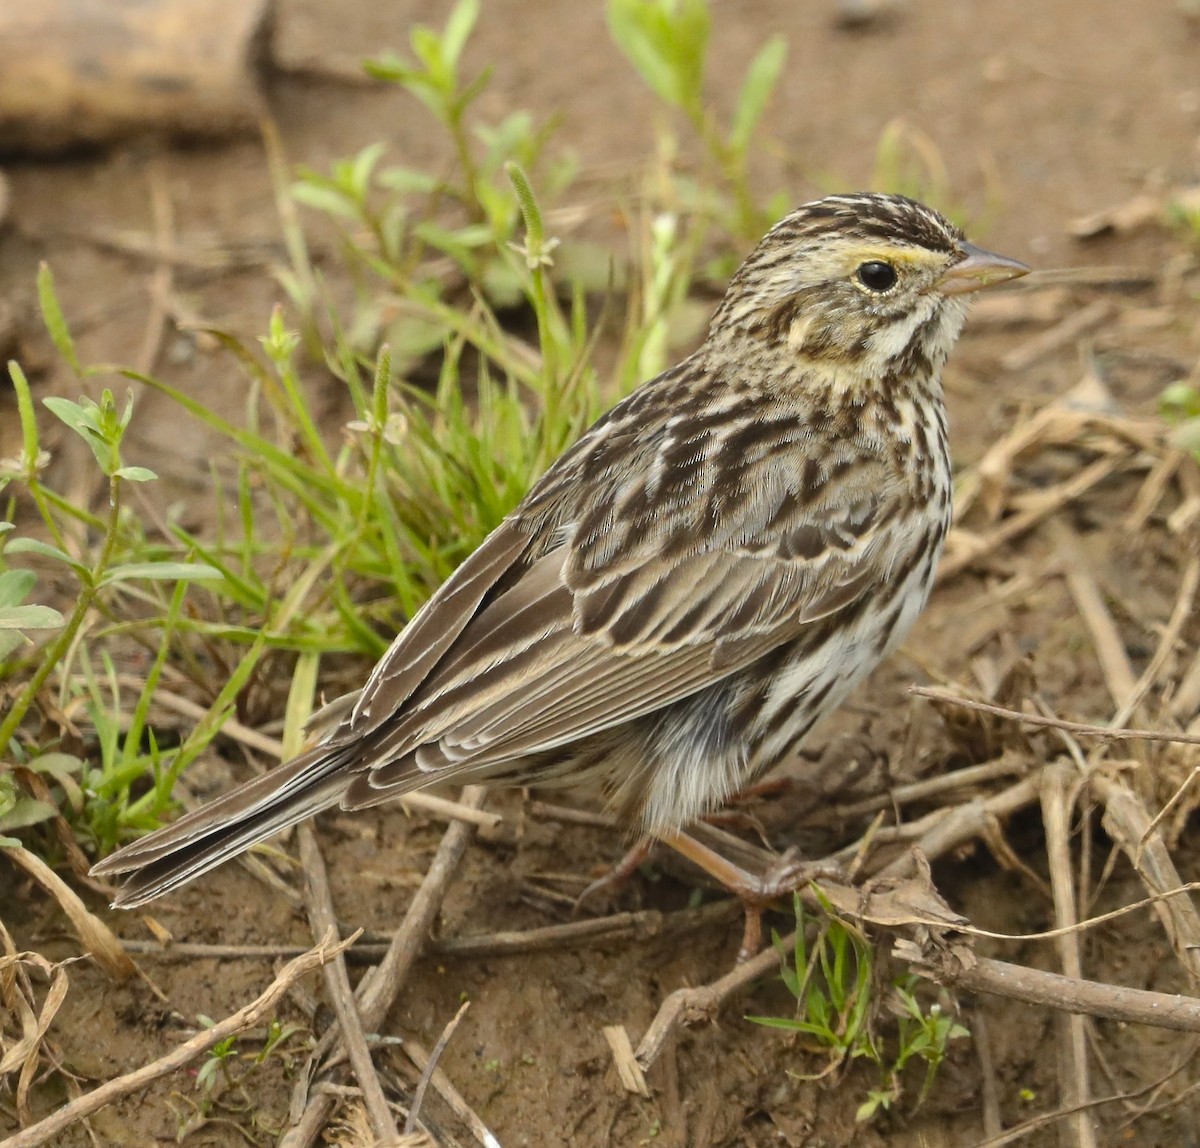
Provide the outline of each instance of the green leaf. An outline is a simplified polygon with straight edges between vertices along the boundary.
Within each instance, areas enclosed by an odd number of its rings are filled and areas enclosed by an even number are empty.
[[[614,40],[650,88],[664,101],[686,111],[694,118],[702,113],[703,74],[710,31],[710,21],[707,0],[610,0],[607,11],[610,29]]]
[[[356,221],[360,220],[360,212],[357,205],[342,191],[315,183],[304,182],[293,185],[290,196],[298,203],[323,212]]]
[[[84,372],[76,353],[75,346],[55,291],[53,275],[48,264],[43,261],[39,267],[37,282],[40,309],[44,323],[56,348],[78,376]]]
[[[123,466],[114,471],[114,476],[122,478],[128,481],[139,482],[147,482],[157,480],[158,476],[155,472],[147,468],[139,466]]]
[[[677,107],[680,101],[677,79],[671,65],[662,55],[650,25],[652,17],[646,0],[610,0],[607,11],[610,33],[615,43],[626,56],[643,80],[659,98]]]
[[[745,152],[748,148],[753,133],[778,82],[787,54],[787,41],[782,35],[775,35],[759,51],[749,67],[737,103],[730,135],[730,143],[738,152]]]
[[[450,68],[456,70],[464,46],[477,21],[480,9],[479,0],[459,0],[448,20],[442,38],[442,51],[445,59]]]
[[[82,404],[57,396],[49,396],[43,399],[43,404],[62,421],[82,436],[86,437],[90,434],[96,434],[95,420],[89,417],[89,413]]]
[[[49,803],[35,798],[22,796],[18,798],[9,810],[0,816],[0,831],[23,828],[44,822],[54,817],[58,812],[55,806]]]
[[[46,606],[32,604],[23,606],[0,607],[0,630],[53,629],[60,627],[64,622],[63,616],[58,611]]]
[[[23,447],[21,461],[22,468],[28,475],[36,472],[41,454],[35,410],[28,382],[20,366],[16,361],[10,360],[8,364],[8,372],[16,395],[18,412],[22,428]]]
[[[16,538],[7,544],[4,551],[5,555],[31,554],[65,564],[77,572],[82,574],[87,572],[87,567],[56,546],[31,538]]]
[[[798,1021],[787,1018],[749,1015],[744,1019],[761,1026],[781,1029],[792,1032],[804,1031],[812,1027]]]
[[[355,193],[360,197],[364,197],[369,190],[372,172],[386,150],[386,146],[382,143],[375,143],[362,149],[354,159],[350,169],[350,185]]]
[[[79,403],[57,396],[50,396],[43,399],[43,403],[52,413],[84,439],[93,453],[101,470],[109,476],[116,467],[118,459],[117,447],[121,436],[121,424],[116,414],[111,393],[106,390],[102,397],[102,403],[98,404],[84,396]]]
[[[15,569],[0,572],[0,608],[13,606],[17,606],[24,601],[36,583],[36,576],[31,570]]]
[[[26,768],[34,772],[50,775],[61,782],[64,777],[71,774],[82,773],[85,763],[79,758],[74,755],[57,751],[39,755],[28,762]]]
[[[208,580],[220,580],[224,577],[221,571],[212,566],[197,563],[179,562],[139,562],[120,565],[108,571],[99,584],[105,586],[118,582],[137,579],[166,581],[171,580],[189,581]]]
[[[435,190],[440,185],[440,180],[430,173],[403,166],[391,166],[379,173],[377,180],[378,185],[402,193],[412,193],[427,194]]]
[[[410,31],[410,42],[414,52],[425,67],[429,81],[433,82],[443,94],[449,94],[451,88],[450,69],[444,55],[442,42],[435,31],[423,25],[417,25]]]

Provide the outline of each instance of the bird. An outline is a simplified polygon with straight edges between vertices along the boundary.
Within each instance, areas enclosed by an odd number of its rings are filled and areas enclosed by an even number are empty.
[[[808,735],[903,640],[926,603],[952,515],[952,476],[940,372],[964,324],[969,293],[1027,274],[1028,265],[974,245],[940,213],[905,196],[864,192],[828,196],[792,210],[768,232],[733,275],[698,349],[615,404],[549,467],[517,505],[407,623],[330,729],[300,755],[100,860],[92,875],[123,878],[113,905],[131,908],[176,889],[279,831],[332,806],[357,811],[439,782],[591,788],[631,832],[670,845],[748,899],[753,896],[744,874],[687,833],[688,827],[795,753]]]

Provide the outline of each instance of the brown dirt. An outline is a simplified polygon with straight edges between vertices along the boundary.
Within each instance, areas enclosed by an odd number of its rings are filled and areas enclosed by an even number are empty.
[[[762,186],[785,186],[797,202],[829,188],[864,184],[882,128],[898,113],[930,137],[946,161],[955,191],[976,212],[996,201],[988,245],[1041,266],[1125,264],[1158,286],[1109,291],[1116,317],[1089,335],[1100,373],[1123,412],[1149,411],[1161,386],[1193,369],[1200,351],[1200,316],[1192,293],[1163,298],[1160,274],[1182,247],[1159,228],[1078,245],[1066,233],[1071,218],[1122,202],[1148,185],[1195,181],[1200,163],[1200,31],[1176,2],[1029,0],[983,5],[927,0],[860,34],[835,29],[832,6],[750,0],[713,5],[722,57],[712,75],[715,98],[727,107],[754,48],[776,30],[791,41],[788,69],[765,126],[780,146],[761,160]],[[968,1145],[982,1141],[980,1061],[968,1041],[956,1045],[927,1106],[860,1127],[853,1114],[873,1076],[862,1064],[821,1084],[799,1078],[822,1063],[782,1035],[745,1023],[744,1013],[788,1013],[789,997],[771,977],[724,1009],[719,1024],[687,1031],[645,1101],[621,1092],[600,1029],[622,1023],[636,1040],[671,989],[712,981],[730,967],[740,930],[736,925],[699,934],[508,959],[422,961],[386,1026],[431,1046],[464,995],[474,1002],[441,1065],[507,1148],[523,1145]],[[165,172],[181,243],[212,240],[254,256],[244,269],[178,270],[176,287],[190,310],[219,326],[254,336],[281,293],[266,268],[283,257],[262,149],[253,141],[196,149],[135,144],[108,155],[9,165],[10,226],[0,239],[0,292],[28,312],[36,261],[49,259],[87,361],[130,361],[143,338],[151,268],[98,242],[108,232],[151,232],[147,169]],[[939,589],[913,640],[813,745],[847,732],[866,744],[876,768],[854,792],[986,758],[903,692],[916,677],[973,684],[1024,655],[1048,705],[1066,716],[1105,722],[1114,710],[1090,638],[1059,576],[1059,537],[1050,524]],[[653,149],[654,108],[604,34],[601,4],[488,0],[468,63],[495,67],[487,107],[561,113],[561,136],[579,152],[594,206],[617,196]],[[171,1003],[168,1010],[138,985],[115,987],[89,964],[76,965],[52,1038],[62,1060],[88,1087],[167,1052],[198,1013],[219,1018],[242,1006],[272,978],[265,961],[142,960]],[[1146,472],[1131,470],[1055,517],[1079,536],[1087,568],[1103,590],[1137,673],[1144,669],[1173,606],[1188,546],[1164,522],[1174,494],[1139,532],[1124,525]],[[548,873],[588,876],[621,854],[616,834],[531,818],[517,795],[496,799],[520,831],[516,845],[475,844],[441,914],[443,936],[537,927],[564,915],[527,894]],[[438,143],[427,118],[394,95],[283,71],[271,80],[270,100],[291,159],[317,168],[379,138],[415,164],[436,159]],[[957,461],[966,469],[1022,415],[1070,389],[1082,375],[1078,339],[1021,371],[1003,371],[998,360],[1046,325],[968,332],[948,374]],[[385,932],[399,920],[411,893],[403,876],[425,871],[441,827],[388,810],[320,824],[340,918]],[[1025,874],[979,845],[940,862],[934,879],[951,904],[981,928],[1023,933],[1052,925],[1041,823],[1035,810],[996,828],[1030,872]],[[178,941],[309,944],[304,919],[238,866],[228,866],[154,908]],[[998,1000],[961,999],[967,1025],[987,1032],[1003,1119],[1008,1126],[1062,1102],[1053,1015]],[[410,22],[441,20],[442,4],[281,0],[276,49],[281,60],[347,61],[406,41]],[[1172,992],[1187,986],[1158,923],[1144,912],[1089,933],[1083,947],[1086,976]],[[187,426],[166,402],[144,394],[136,423],[143,457],[201,517],[212,441]],[[1166,1073],[1185,1043],[1175,1035],[1099,1022],[1093,1032],[1094,1093],[1137,1092]],[[1186,1092],[1200,1077],[1189,1064],[1143,1116],[1136,1100],[1097,1111],[1101,1144],[1180,1145],[1200,1143],[1200,1114]],[[143,1144],[173,1139],[197,1095],[184,1074],[101,1113],[92,1123],[100,1144]],[[241,386],[223,360],[182,336],[169,340],[157,369],[177,385],[237,410]],[[21,945],[59,959],[75,952],[58,912],[19,881],[0,891],[0,914]],[[285,1121],[292,1069],[276,1057],[247,1078],[259,1129]],[[621,904],[678,909],[692,896],[692,874],[664,865],[621,895]],[[1016,488],[1025,494],[1059,481],[1096,456],[1075,448],[1036,452],[1017,466]],[[1161,803],[1193,763],[1184,753],[1116,751],[1140,763],[1145,791]],[[40,393],[72,393],[76,386],[47,356],[31,322],[19,328],[21,358],[37,367]],[[812,790],[768,801],[762,812],[781,846],[814,811]],[[1094,909],[1137,900],[1143,887],[1119,859]],[[187,1142],[240,1146],[247,1116],[229,1111]],[[983,944],[980,951],[1045,968],[1058,967],[1048,944]],[[1200,856],[1185,835],[1174,855],[1185,880],[1200,878]],[[1020,743],[1034,765],[1063,749],[1045,736]],[[0,404],[0,457],[15,453],[11,412]],[[63,1100],[59,1084],[34,1090],[38,1114]],[[67,449],[56,458],[60,484],[70,488],[77,459]],[[1176,681],[1199,637],[1195,621],[1183,632]],[[1140,725],[1162,717],[1160,688],[1139,715]],[[1075,289],[1063,317],[1101,294]],[[114,919],[126,935],[145,935],[137,916]],[[1097,836],[1092,871],[1103,868],[1109,842]],[[1050,1146],[1059,1132],[1049,1127],[1023,1142]],[[13,1127],[0,1098],[0,1136]],[[76,1128],[62,1148],[88,1143]],[[282,1020],[309,1023],[291,1007]]]

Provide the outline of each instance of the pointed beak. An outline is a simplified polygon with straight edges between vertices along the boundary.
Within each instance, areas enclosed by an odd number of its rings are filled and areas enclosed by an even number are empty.
[[[1025,275],[1032,269],[1022,262],[991,252],[964,241],[960,246],[965,254],[961,260],[949,268],[940,278],[937,285],[943,295],[958,295],[977,291],[986,287]]]

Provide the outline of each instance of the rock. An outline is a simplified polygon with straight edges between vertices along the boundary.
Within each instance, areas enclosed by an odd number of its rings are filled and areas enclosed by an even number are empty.
[[[145,132],[190,136],[219,136],[255,128],[264,110],[258,74],[267,34],[270,0],[40,0],[0,6],[0,151],[51,154],[83,145],[94,145]]]

